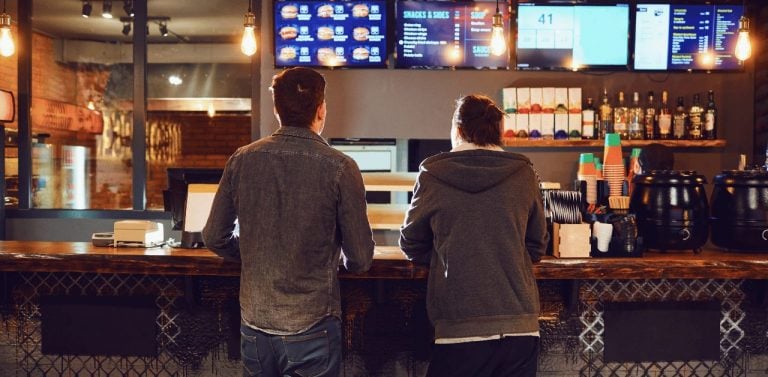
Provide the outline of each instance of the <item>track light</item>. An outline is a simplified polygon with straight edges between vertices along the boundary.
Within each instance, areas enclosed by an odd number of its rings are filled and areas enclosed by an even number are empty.
[[[127,16],[132,17],[136,14],[134,12],[133,1],[131,0],[124,0],[123,4],[123,8]]]
[[[102,13],[102,17],[104,18],[111,19],[113,18],[112,11],[112,4],[111,0],[105,0],[103,3]]]
[[[91,1],[84,1],[82,7],[82,17],[87,18],[89,18],[92,12],[92,6],[90,2]]]
[[[496,3],[496,12],[493,16],[492,27],[491,46],[491,51],[495,56],[500,56],[506,52],[507,48],[507,43],[504,30],[503,16],[499,9],[499,1],[497,0]]]
[[[167,25],[167,23],[163,21],[162,20],[159,24],[159,31],[161,36],[166,37],[169,33]]]
[[[131,30],[131,23],[129,22],[124,22],[123,25],[122,34],[126,36],[127,36],[130,34]]]
[[[10,15],[6,11],[6,1],[4,0],[3,3],[3,11],[0,15],[0,54],[4,57],[8,57],[12,56],[15,52],[15,44],[12,36],[11,29],[11,19]]]
[[[251,6],[251,1],[249,0],[249,7],[247,12],[245,15],[244,30],[241,45],[241,50],[245,55],[250,56],[254,55],[257,48],[257,44],[255,34],[255,15],[252,11]]]

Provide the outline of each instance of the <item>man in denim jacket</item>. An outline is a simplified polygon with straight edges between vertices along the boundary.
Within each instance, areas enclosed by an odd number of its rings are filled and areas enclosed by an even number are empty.
[[[341,361],[341,322],[340,296],[337,272],[341,253],[345,269],[354,272],[366,271],[372,263],[374,244],[366,213],[365,192],[360,171],[352,159],[331,147],[320,137],[326,118],[325,81],[322,75],[305,67],[284,70],[273,78],[272,87],[275,114],[281,127],[272,135],[240,148],[228,159],[203,235],[206,246],[219,255],[241,261],[240,305],[242,318],[241,347],[245,376],[339,376]],[[236,232],[236,219],[240,228]]]

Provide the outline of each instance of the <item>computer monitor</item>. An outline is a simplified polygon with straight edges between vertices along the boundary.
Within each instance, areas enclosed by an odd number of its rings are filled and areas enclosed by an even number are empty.
[[[168,180],[168,189],[163,191],[164,203],[164,210],[172,213],[172,230],[182,230],[182,247],[202,246],[199,234],[207,219],[215,192],[224,170],[220,168],[167,168]]]

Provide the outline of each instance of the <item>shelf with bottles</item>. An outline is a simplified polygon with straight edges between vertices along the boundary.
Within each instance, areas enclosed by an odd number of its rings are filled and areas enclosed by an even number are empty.
[[[507,147],[523,147],[527,148],[531,147],[556,148],[561,147],[565,148],[580,147],[603,147],[605,142],[603,139],[585,140],[570,140],[538,139],[512,138],[503,138],[503,144]],[[675,148],[722,148],[726,146],[726,140],[722,139],[706,140],[672,140],[622,140],[621,142],[623,147],[641,147],[656,143]]]

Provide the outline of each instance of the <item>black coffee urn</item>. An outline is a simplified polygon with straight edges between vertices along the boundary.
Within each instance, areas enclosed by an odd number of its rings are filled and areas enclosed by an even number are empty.
[[[712,243],[727,250],[732,250],[762,252],[768,251],[768,173],[760,170],[744,171],[729,170],[715,176],[711,205]]]
[[[644,245],[647,249],[665,250],[692,250],[699,253],[708,238],[708,224],[709,208],[704,185],[707,179],[693,171],[664,170],[636,176],[633,180],[635,186],[630,199],[630,210],[637,215],[639,236],[643,237]]]

